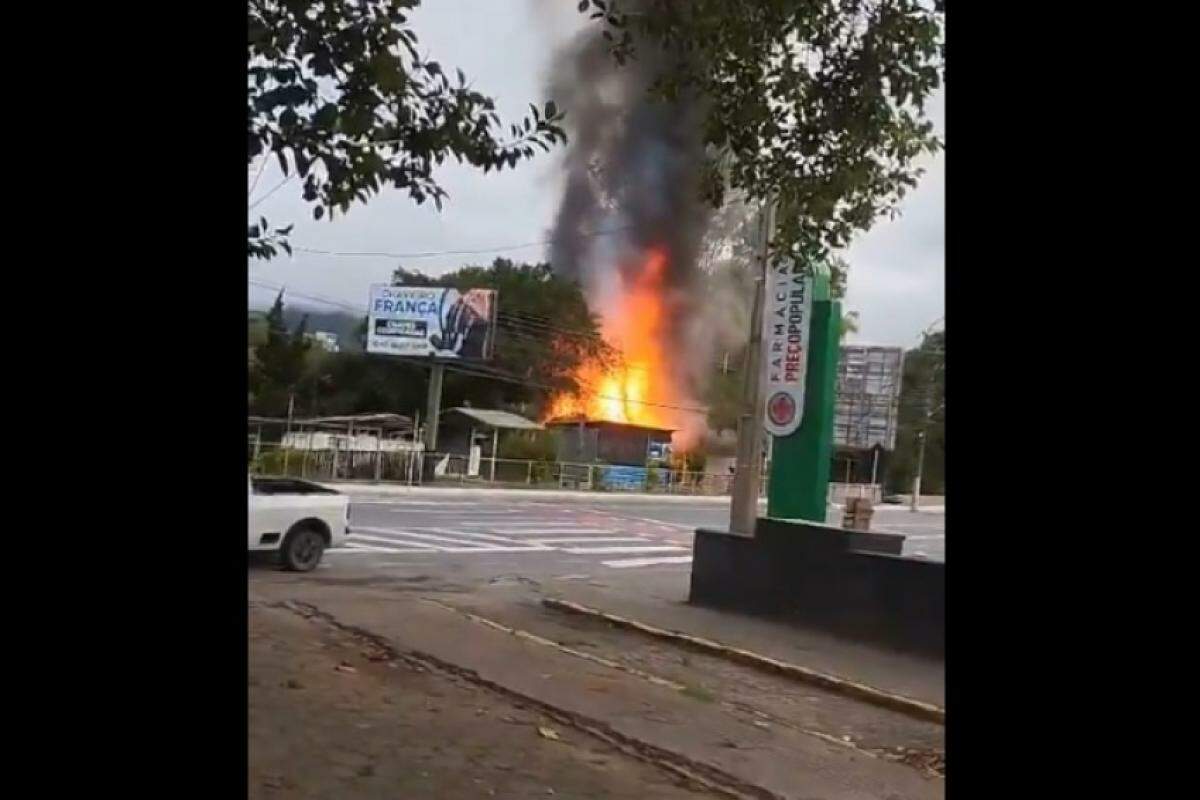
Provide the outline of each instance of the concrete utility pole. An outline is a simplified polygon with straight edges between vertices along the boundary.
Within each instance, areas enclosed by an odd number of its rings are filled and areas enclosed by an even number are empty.
[[[731,507],[730,531],[749,537],[754,534],[760,483],[765,412],[762,401],[762,319],[764,311],[766,279],[769,261],[770,243],[775,221],[775,204],[773,200],[766,203],[759,216],[759,250],[751,317],[751,328],[744,373],[742,412],[739,416],[736,466]]]
[[[442,363],[434,362],[431,366],[431,370],[427,396],[426,426],[424,434],[425,453],[436,453],[443,382],[445,367]]]
[[[918,511],[921,481],[922,475],[926,436],[924,431],[917,432],[918,446],[918,452],[916,468],[914,476],[910,508],[912,512]]]

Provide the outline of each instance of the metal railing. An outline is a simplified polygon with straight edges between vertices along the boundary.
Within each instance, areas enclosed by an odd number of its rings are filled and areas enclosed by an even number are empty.
[[[369,481],[412,485],[431,484],[487,485],[653,494],[716,496],[728,495],[732,492],[733,475],[661,468],[649,468],[643,481],[634,483],[605,481],[610,465],[522,459],[480,457],[473,468],[469,456],[450,453],[425,453],[418,449],[408,451],[308,450],[281,447],[278,443],[257,442],[251,436],[247,446],[250,471],[255,474],[297,477],[320,481]],[[842,504],[847,497],[869,497],[877,504],[883,499],[880,485],[830,482],[829,501]],[[768,484],[763,480],[759,493],[765,497]]]
[[[282,447],[277,443],[256,442],[251,436],[248,451],[249,469],[253,474],[298,477],[320,481],[371,481],[411,485],[446,484],[572,489],[594,491],[664,494],[727,495],[732,491],[732,475],[668,469],[660,467],[646,469],[641,480],[614,480],[611,465],[482,457],[472,464],[469,456],[453,453],[425,453],[419,450],[403,452],[348,450],[307,450]]]

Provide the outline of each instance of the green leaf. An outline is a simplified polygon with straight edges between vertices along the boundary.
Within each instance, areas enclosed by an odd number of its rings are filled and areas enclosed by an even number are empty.
[[[313,213],[314,219],[320,220],[324,214],[325,210],[326,209],[322,206],[319,205],[314,208]]]
[[[321,107],[313,117],[313,123],[317,128],[324,129],[332,129],[338,117],[338,107],[332,103],[327,103]]]

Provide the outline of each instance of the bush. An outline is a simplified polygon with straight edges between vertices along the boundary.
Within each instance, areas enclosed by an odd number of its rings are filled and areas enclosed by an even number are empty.
[[[558,433],[551,431],[508,431],[501,435],[498,449],[500,458],[549,462],[553,462],[557,459],[558,445]]]
[[[655,466],[649,466],[646,471],[646,489],[650,491],[654,490],[661,482],[659,471]]]
[[[304,453],[300,451],[289,451],[287,459],[287,469],[285,474],[284,465],[284,451],[279,449],[273,449],[260,451],[257,461],[251,459],[249,468],[252,473],[273,476],[281,476],[285,475],[297,477],[301,475],[303,464]]]

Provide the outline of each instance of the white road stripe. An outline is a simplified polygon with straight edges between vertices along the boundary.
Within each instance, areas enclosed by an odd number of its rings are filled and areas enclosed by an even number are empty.
[[[515,509],[511,511],[489,511],[481,510],[475,511],[467,509],[435,509],[383,508],[374,511],[384,511],[396,514],[445,515],[451,515],[459,517],[468,517],[476,519],[495,518],[499,520],[511,520],[513,514],[518,513]]]
[[[403,552],[399,548],[381,547],[357,543],[352,541],[347,543],[342,547],[334,548],[324,551],[330,553],[394,553]]]
[[[479,508],[480,503],[475,501],[448,501],[386,500],[352,500],[351,505],[405,506],[426,507],[433,509],[450,507]],[[516,513],[518,509],[506,509],[502,508],[490,508],[488,513]]]
[[[677,523],[664,520],[650,518],[630,515],[625,515],[596,511],[595,514],[617,519],[644,522],[672,529],[694,530],[699,525],[693,525]]]
[[[514,529],[506,526],[496,525],[486,525],[487,530],[510,536],[533,535],[580,534],[610,534],[621,533],[621,531],[608,528],[597,528],[566,526]],[[464,528],[471,523],[463,523]],[[471,527],[486,527],[483,525],[473,526]]]
[[[423,542],[391,537],[384,537],[373,535],[359,533],[355,533],[350,536],[351,545],[360,541],[381,543],[393,546],[397,545],[401,545],[418,548],[432,552],[440,549],[436,545],[426,544]]]
[[[586,537],[544,538],[526,540],[545,545],[572,544],[578,543],[621,542],[642,542],[651,541],[644,537]]]
[[[500,536],[488,533],[472,532],[448,528],[428,527],[421,526],[421,530],[429,530],[439,534],[455,537],[464,537],[469,541],[461,542],[466,544],[473,540],[481,540],[487,542],[494,542],[510,546],[525,546],[527,542],[506,536]]]
[[[643,553],[660,552],[672,552],[685,551],[689,548],[675,546],[614,546],[610,547],[592,547],[562,548],[563,552],[576,555],[603,554]]]
[[[629,568],[649,566],[664,564],[688,564],[692,562],[692,556],[679,556],[677,557],[643,558],[638,558],[608,561],[600,562],[605,566],[615,568]]]
[[[388,536],[391,541],[417,544],[425,541],[434,542],[443,542],[463,548],[475,547],[482,551],[490,546],[491,541],[507,546],[530,550],[549,549],[536,545],[525,545],[515,540],[483,534],[472,534],[455,531],[444,531],[434,528],[442,533],[454,534],[451,536],[439,535],[414,531],[366,527],[352,528],[352,536],[364,532]],[[429,546],[439,550],[447,549],[437,544]],[[408,542],[409,538],[419,540],[418,542]],[[472,540],[482,540],[477,542]]]
[[[428,545],[429,549],[420,549],[379,547],[352,543],[347,549],[336,548],[325,552],[334,552],[346,554],[384,553],[397,554],[401,553],[434,555],[443,554],[478,554],[511,553],[552,552],[553,548],[537,547],[512,547],[492,546],[452,547],[433,545]]]
[[[588,527],[589,523],[582,523],[572,519],[543,519],[535,522],[498,522],[493,524],[503,527],[516,530],[531,529],[537,529],[551,527],[572,526],[577,527],[581,526]],[[476,527],[493,523],[483,522],[470,522],[464,523]],[[592,527],[597,523],[590,523]]]

